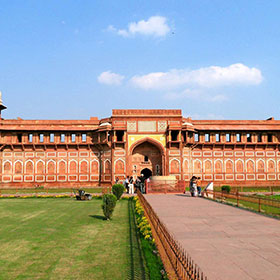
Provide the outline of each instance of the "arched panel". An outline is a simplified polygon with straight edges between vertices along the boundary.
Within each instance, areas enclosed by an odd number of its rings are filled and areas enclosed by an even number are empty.
[[[34,165],[32,161],[30,160],[26,162],[25,165],[25,173],[28,174],[33,174],[34,172]]]
[[[244,172],[244,168],[243,163],[241,160],[237,160],[236,163],[236,171],[237,173],[241,173]]]
[[[263,160],[258,160],[257,163],[257,172],[263,173],[264,171],[265,173],[265,164]]]
[[[233,161],[229,160],[227,160],[225,166],[225,170],[226,168],[225,172],[228,173],[233,173],[234,172],[234,168]]]
[[[91,162],[91,173],[94,174],[98,174],[99,172],[99,167],[98,169],[99,166],[98,161],[95,160]]]
[[[63,160],[59,162],[58,165],[58,172],[61,176],[62,175],[67,173],[67,169],[66,162]]]
[[[6,161],[3,166],[3,173],[6,174],[12,174],[12,165],[10,161]]]
[[[88,162],[84,160],[80,162],[80,173],[83,174],[87,174],[88,172]]]
[[[271,160],[268,160],[267,163],[267,172],[270,173],[274,173],[276,168],[275,167],[275,161]]]
[[[254,162],[252,160],[248,160],[246,164],[246,169],[247,173],[254,173],[254,168],[255,170],[254,166]]]
[[[212,172],[212,162],[210,160],[206,160],[204,163],[204,170],[206,174],[211,174]]]
[[[36,173],[39,174],[44,174],[45,173],[44,162],[42,161],[38,161],[36,164]]]
[[[202,173],[202,165],[200,160],[195,160],[194,163],[194,173]]]
[[[69,167],[69,172],[70,176],[72,174],[74,174],[78,172],[78,166],[76,161],[72,160],[71,162],[70,160]]]
[[[105,163],[104,173],[106,174],[110,174],[111,172],[111,164],[109,160],[106,160]]]
[[[217,160],[216,162],[215,160],[215,173],[222,173],[223,172],[223,168],[222,161],[221,160]]]
[[[184,160],[183,169],[184,167],[184,173],[189,173],[189,164],[188,160]]]
[[[47,164],[47,174],[55,174],[56,172],[56,166],[54,161],[49,161]]]
[[[170,173],[172,174],[176,174],[180,173],[180,162],[176,159],[174,159],[170,161]]]
[[[19,174],[23,173],[23,163],[20,161],[16,161],[14,165],[15,174]]]
[[[115,163],[115,173],[118,174],[124,174],[125,172],[124,162],[121,160],[117,160]]]

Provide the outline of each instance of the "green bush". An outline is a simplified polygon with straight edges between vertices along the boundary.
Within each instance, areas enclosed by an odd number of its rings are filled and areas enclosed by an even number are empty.
[[[117,199],[115,195],[111,194],[105,194],[102,196],[103,202],[102,207],[104,215],[107,220],[110,219],[111,219],[114,209],[115,208]]]
[[[112,191],[115,196],[116,196],[117,200],[119,200],[124,192],[125,188],[122,184],[114,184],[112,187]]]
[[[228,185],[223,185],[221,188],[222,192],[230,193],[231,187]]]

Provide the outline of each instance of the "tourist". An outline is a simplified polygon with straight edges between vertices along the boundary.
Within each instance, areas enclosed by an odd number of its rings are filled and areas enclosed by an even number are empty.
[[[139,177],[140,181],[140,189],[141,193],[145,193],[145,179],[144,174],[141,174],[140,179]]]
[[[137,177],[134,184],[136,194],[138,189],[140,191],[141,191],[140,186],[141,181],[139,177]]]
[[[133,177],[131,176],[129,180],[129,194],[134,194],[134,190]]]
[[[127,176],[124,183],[125,183],[124,186],[125,184],[126,192],[129,193],[129,176]]]
[[[116,177],[115,184],[118,184],[119,182],[119,177]]]
[[[197,190],[196,179],[198,178],[195,176],[193,176],[190,181],[190,185],[189,186],[190,192],[192,197],[196,196]]]
[[[198,196],[201,196],[201,177],[198,177],[197,180],[197,188]]]

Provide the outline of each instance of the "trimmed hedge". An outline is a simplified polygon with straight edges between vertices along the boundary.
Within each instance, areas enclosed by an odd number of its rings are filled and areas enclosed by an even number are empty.
[[[112,193],[116,196],[117,200],[121,200],[120,199],[124,192],[125,188],[122,184],[114,184],[112,187]]]
[[[105,218],[108,220],[112,218],[113,212],[116,205],[117,199],[115,195],[111,194],[105,194],[102,196],[103,202],[102,207]]]
[[[224,185],[221,187],[221,191],[223,192],[230,193],[231,187],[228,185]]]

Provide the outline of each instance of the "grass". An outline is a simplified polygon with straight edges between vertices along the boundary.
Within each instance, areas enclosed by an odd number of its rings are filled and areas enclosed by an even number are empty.
[[[128,210],[129,200],[122,200],[118,202],[111,221],[104,221],[101,206],[101,200],[97,199],[90,201],[77,201],[71,198],[57,199],[1,199],[0,204],[0,238],[1,242],[0,251],[0,279],[115,279],[146,279],[139,243],[135,243],[135,226],[131,223],[132,211]]]
[[[20,188],[4,189],[0,189],[0,194],[24,194],[41,193],[39,194],[54,193],[72,193],[74,189],[75,190],[79,188],[77,187],[75,188]],[[88,193],[100,193],[102,192],[102,188],[101,187],[91,188],[82,188],[84,187],[80,188],[84,190]]]
[[[261,209],[260,207],[261,213],[263,213],[272,216],[280,217],[280,208],[270,206],[266,205],[261,205]],[[239,207],[242,208],[249,209],[254,211],[257,212],[259,211],[259,207],[258,203],[252,202],[247,201],[239,200]],[[225,202],[236,206],[237,204],[236,200],[231,198],[227,198],[223,201]],[[280,197],[279,195],[278,197]]]

